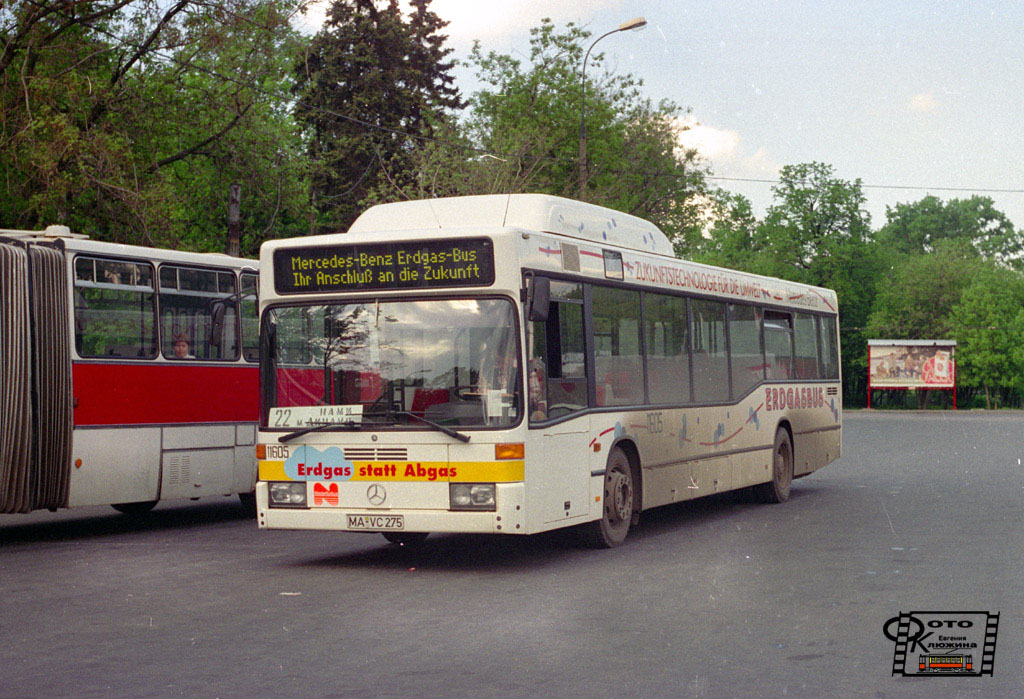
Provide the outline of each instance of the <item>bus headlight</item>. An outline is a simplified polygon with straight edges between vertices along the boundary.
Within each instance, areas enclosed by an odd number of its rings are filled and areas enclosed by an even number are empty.
[[[269,503],[271,507],[288,507],[303,508],[307,506],[306,485],[304,482],[296,482],[292,483],[282,482],[271,482],[269,485]]]
[[[495,489],[495,484],[469,484],[459,483],[450,485],[450,510],[469,510],[492,511],[496,510]]]

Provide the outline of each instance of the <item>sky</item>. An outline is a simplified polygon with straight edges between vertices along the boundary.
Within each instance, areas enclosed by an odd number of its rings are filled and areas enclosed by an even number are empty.
[[[1017,227],[1024,228],[1024,56],[1021,46],[1024,2],[813,1],[731,0],[507,0],[501,4],[477,0],[434,0],[430,8],[450,24],[446,29],[455,58],[466,59],[475,38],[485,49],[528,57],[530,29],[547,16],[560,26],[571,21],[587,28],[595,38],[636,16],[647,19],[645,29],[608,35],[595,50],[605,54],[607,69],[643,78],[646,95],[655,101],[665,98],[692,110],[692,128],[681,136],[687,146],[696,146],[709,162],[722,188],[748,197],[760,216],[772,202],[771,183],[735,181],[745,179],[774,180],[783,165],[819,161],[832,165],[836,176],[849,182],[860,178],[874,228],[884,225],[887,206],[919,200],[930,193],[943,199],[989,196]],[[470,68],[458,68],[455,74],[460,89],[466,97],[478,86]],[[306,19],[306,28],[315,30],[319,16],[315,8]]]

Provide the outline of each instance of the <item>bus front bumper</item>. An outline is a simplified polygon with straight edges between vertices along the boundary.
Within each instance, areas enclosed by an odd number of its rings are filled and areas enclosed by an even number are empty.
[[[392,509],[366,507],[362,508],[342,507],[283,508],[268,506],[268,483],[258,482],[256,488],[258,523],[259,529],[310,530],[325,530],[355,532],[427,532],[527,534],[527,530],[523,509],[523,483],[497,484],[497,511],[458,511],[431,509],[398,508]],[[394,526],[400,520],[401,528]]]

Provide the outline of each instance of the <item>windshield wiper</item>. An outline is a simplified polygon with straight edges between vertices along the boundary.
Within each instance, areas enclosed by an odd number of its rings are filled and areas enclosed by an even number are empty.
[[[340,430],[357,430],[361,427],[361,423],[351,420],[340,422],[329,422],[319,423],[313,426],[296,430],[283,435],[278,438],[278,442],[287,442],[309,433],[323,431],[329,431],[329,428],[336,428]]]
[[[425,418],[408,411],[398,411],[394,414],[404,415],[415,419],[447,435],[466,443],[470,442],[470,436],[458,431]]]
[[[447,435],[466,443],[470,441],[470,436],[463,433],[420,416],[412,412],[399,410],[398,411],[390,410],[384,414],[388,417],[398,415],[410,417],[423,423]],[[364,415],[379,416],[383,414],[370,413],[364,413]]]

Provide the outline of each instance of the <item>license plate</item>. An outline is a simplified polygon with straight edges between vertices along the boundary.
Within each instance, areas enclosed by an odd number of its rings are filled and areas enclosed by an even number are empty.
[[[357,515],[349,514],[347,516],[348,528],[355,530],[400,530],[404,529],[404,515]]]

